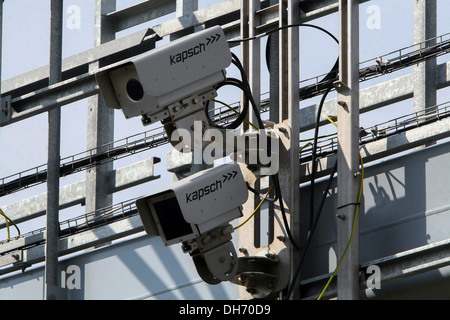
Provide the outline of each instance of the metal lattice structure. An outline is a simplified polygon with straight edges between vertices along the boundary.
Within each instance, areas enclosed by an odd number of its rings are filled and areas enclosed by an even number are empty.
[[[65,297],[58,280],[60,257],[142,232],[142,227],[133,200],[113,204],[112,194],[159,178],[153,166],[161,160],[155,157],[115,169],[113,161],[168,144],[168,139],[161,125],[132,136],[114,140],[114,111],[106,107],[95,80],[95,74],[100,68],[155,48],[162,39],[172,40],[193,32],[216,25],[222,26],[233,50],[238,50],[260,111],[271,121],[283,128],[282,147],[279,172],[283,195],[293,237],[299,241],[300,247],[295,249],[285,237],[279,207],[271,203],[267,208],[267,216],[252,220],[239,235],[240,252],[253,257],[261,252],[282,254],[290,270],[287,288],[291,299],[317,298],[331,275],[324,265],[331,264],[325,251],[335,247],[338,258],[345,249],[353,223],[351,205],[358,190],[359,153],[365,165],[375,162],[372,173],[392,165],[388,157],[413,161],[414,156],[400,154],[420,146],[429,146],[419,151],[445,157],[445,139],[450,136],[448,103],[437,104],[437,91],[450,85],[449,62],[437,64],[437,56],[447,57],[450,47],[450,34],[436,35],[437,1],[420,0],[414,3],[414,44],[387,54],[379,53],[370,60],[359,63],[359,7],[369,0],[225,0],[199,10],[198,0],[145,1],[116,11],[116,1],[95,0],[95,46],[90,50],[62,59],[62,1],[51,0],[51,41],[49,65],[2,82],[0,126],[4,127],[44,113],[49,115],[48,163],[0,179],[0,197],[46,182],[47,193],[6,205],[2,208],[16,224],[46,215],[47,227],[0,242],[0,274],[6,277],[11,273],[45,261],[46,295],[48,299]],[[367,284],[359,278],[372,264],[381,267],[381,285],[410,274],[425,273],[448,266],[448,241],[450,234],[442,235],[443,239],[420,246],[392,246],[392,250],[407,248],[400,254],[388,251],[385,257],[366,256],[363,262],[359,254],[359,229],[355,228],[356,236],[339,272],[340,284],[334,278],[324,298],[358,299]],[[340,17],[340,49],[339,70],[305,80],[300,79],[300,26],[334,14]],[[332,171],[336,159],[339,159],[337,188],[348,192],[330,192],[334,207],[325,207],[327,226],[334,225],[337,237],[325,244],[316,239],[304,271],[298,273],[302,250],[307,250],[313,217],[306,214],[311,203],[307,199],[313,189],[322,192],[325,183],[321,180],[314,186],[314,180],[325,177]],[[60,109],[69,104],[87,98],[87,151],[60,160]],[[358,124],[361,115],[414,97],[414,106],[409,114],[364,128]],[[315,127],[330,124],[327,115],[337,115],[340,125],[336,136],[320,140],[316,150],[301,141],[302,135]],[[170,154],[166,168],[180,177],[200,169]],[[267,33],[271,59],[267,64],[269,93],[262,92],[262,39]],[[176,15],[152,26],[119,38],[116,34],[144,23],[169,15]],[[59,210],[81,204],[86,206],[77,218],[60,221]],[[300,105],[334,90],[336,97],[324,101],[322,112],[317,116],[318,104]],[[85,171],[86,180],[60,187],[61,177]],[[217,108],[216,119],[225,122],[233,119],[236,114],[225,108]],[[382,77],[414,66],[413,73],[385,81]],[[251,186],[264,190],[268,188],[267,180],[256,181],[247,175]],[[251,212],[259,198],[252,193],[243,210]],[[360,89],[360,83],[377,78],[378,83]],[[249,298],[252,290],[241,288],[240,297]],[[343,219],[335,218],[335,207],[345,208],[338,213]],[[269,237],[261,242],[263,225]]]

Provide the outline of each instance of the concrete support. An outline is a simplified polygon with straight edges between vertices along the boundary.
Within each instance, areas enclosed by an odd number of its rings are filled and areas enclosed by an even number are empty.
[[[59,219],[59,180],[60,156],[61,108],[56,108],[48,112],[48,162],[47,185],[47,238],[45,248],[45,253],[46,259],[45,268],[46,300],[53,300],[58,299],[58,261]],[[51,0],[51,7],[50,58],[50,72],[49,85],[55,84],[61,81],[62,59],[62,35],[63,13],[63,2],[58,0]]]
[[[105,106],[103,99],[100,95],[94,95],[88,99],[88,118],[87,149],[98,148],[114,140],[114,110]],[[109,162],[95,167],[88,170],[86,174],[86,179],[87,183],[86,212],[91,212],[104,207],[112,205],[112,195],[107,193],[108,185],[108,174],[113,170],[113,163]],[[113,27],[106,18],[106,14],[113,12],[116,8],[116,0],[95,0],[95,41],[94,45],[97,46],[109,41],[114,40],[115,36]],[[95,70],[101,67],[97,61],[90,65],[90,70]],[[103,152],[100,148],[97,152]]]
[[[359,0],[339,0],[340,22],[340,53],[339,80],[335,85],[338,92],[338,180],[337,240],[338,246],[337,254],[338,264],[341,257],[345,255],[337,272],[338,292],[338,299],[348,299],[355,300],[359,298],[359,233],[358,220],[355,214],[356,203],[360,184],[359,165],[359,43]],[[350,238],[352,243],[347,248]]]

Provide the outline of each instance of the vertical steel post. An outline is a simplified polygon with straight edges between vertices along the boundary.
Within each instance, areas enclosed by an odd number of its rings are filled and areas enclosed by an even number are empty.
[[[4,106],[4,102],[2,98],[1,97],[2,85],[1,87],[2,69],[2,60],[3,40],[3,8],[4,0],[0,0],[0,108],[3,108]]]
[[[87,137],[87,146],[88,150],[98,148],[114,140],[114,110],[106,106],[101,95],[96,95],[88,98]],[[112,195],[107,193],[108,187],[108,175],[113,169],[113,162],[107,162],[107,163],[88,169],[86,175],[86,207],[85,209],[87,213],[112,205]],[[95,0],[95,28],[94,47],[115,39],[115,35],[114,26],[106,19],[106,14],[113,12],[116,8],[116,0]],[[90,71],[94,71],[101,67],[97,61],[89,66]]]
[[[176,3],[176,17],[179,18],[188,17],[192,17],[194,12],[199,9],[198,8],[198,0],[177,0]]]
[[[251,88],[254,100],[259,111],[260,105],[260,100],[261,92],[260,88],[261,64],[260,52],[261,48],[260,41],[259,39],[255,39],[249,43],[249,49],[248,53],[249,57],[248,66],[248,76],[249,84]],[[253,37],[257,35],[256,28],[260,24],[258,20],[259,18],[255,13],[260,9],[261,5],[259,0],[253,0],[249,2],[249,14],[248,29],[249,37]],[[256,116],[254,112],[250,112],[249,118],[250,122],[254,124],[258,123]],[[248,129],[253,130],[249,126]]]
[[[437,68],[436,57],[424,61],[414,67],[414,112],[424,112],[425,109],[437,105],[437,95],[436,72]],[[417,44],[421,43],[422,48],[436,43],[437,23],[437,7],[436,0],[418,0],[414,2],[414,42]],[[418,45],[416,49],[421,49]],[[429,112],[433,112],[433,110],[428,110]]]
[[[194,12],[198,10],[198,0],[176,0],[176,17],[182,21],[185,19],[194,19]],[[188,175],[191,175],[204,170],[210,167],[212,167],[204,162],[203,155],[203,148],[192,151],[192,158],[191,169]],[[201,27],[198,26],[193,28],[188,28],[190,32],[195,32],[201,30]],[[180,37],[186,34],[179,35],[171,35],[170,37],[171,41],[173,41]],[[210,103],[210,107],[212,107],[214,103]]]
[[[240,21],[240,35],[242,39],[248,38],[250,31],[250,16],[251,14],[250,9],[250,5],[249,1],[245,0],[241,0],[240,13],[241,18]],[[250,70],[250,42],[241,42],[241,50],[240,55],[241,63],[247,76]],[[243,122],[242,129],[242,133],[248,129],[248,124]],[[241,102],[244,98],[243,92],[241,96]]]
[[[261,45],[259,40],[241,43],[241,50],[240,59],[243,67],[248,77],[249,83],[256,103],[259,108],[260,96],[254,93],[259,91],[259,67],[256,63],[259,59],[259,51],[255,49]],[[256,27],[256,12],[259,8],[259,1],[255,0],[248,1],[241,0],[241,38],[247,38],[255,35]],[[245,248],[248,255],[256,255],[255,240],[255,224],[253,218],[244,227],[239,230],[239,248]],[[247,201],[244,205],[244,211],[250,211],[254,209],[255,205],[255,196],[250,193]],[[246,180],[250,186],[255,187],[256,181],[252,173],[243,172]],[[242,299],[252,298],[244,289],[244,287],[239,287],[239,292]],[[252,109],[250,108],[247,117],[253,123],[257,123]],[[252,128],[247,123],[242,123],[241,134]],[[241,101],[244,99],[242,94]]]
[[[279,172],[279,178],[282,196],[285,203],[286,214],[289,214],[289,226],[293,238],[297,245],[300,243],[299,238],[299,213],[300,209],[299,188],[300,179],[299,162],[299,141],[300,129],[298,120],[300,116],[299,93],[299,70],[300,66],[299,33],[299,29],[297,26],[286,29],[280,31],[279,36],[279,117],[279,122],[288,126],[289,144],[284,146],[287,152],[284,156],[280,155]],[[280,1],[280,27],[287,25],[295,25],[299,23],[300,17],[299,1],[295,0],[288,0],[286,1]],[[293,276],[297,267],[299,254],[298,249],[291,245],[290,259],[291,261],[291,277]],[[295,285],[294,290],[291,294],[290,299],[299,299],[299,286]]]
[[[338,264],[345,251],[346,253],[337,274],[337,285],[338,299],[359,299],[359,234],[358,219],[354,216],[360,183],[359,174],[359,0],[339,0],[340,26],[340,53],[339,80],[335,84],[338,94],[338,176],[337,181],[338,187],[337,252]],[[347,244],[352,236],[352,242],[346,252]]]
[[[3,8],[4,0],[0,0],[0,95],[1,93],[1,84],[2,66],[2,58],[3,40]],[[3,107],[3,103],[0,104],[1,107]],[[0,101],[1,102],[1,99]]]
[[[46,300],[53,300],[58,298],[58,260],[59,228],[59,189],[60,151],[61,108],[56,108],[48,112],[48,160],[47,193],[47,223],[46,227],[45,266]],[[63,1],[59,0],[51,0],[51,19],[50,42],[50,66],[49,85],[55,84],[61,81],[62,59],[62,35],[63,13]]]

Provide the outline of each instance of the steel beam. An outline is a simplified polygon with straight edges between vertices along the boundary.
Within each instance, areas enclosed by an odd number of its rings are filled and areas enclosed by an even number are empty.
[[[436,58],[430,58],[415,66],[414,69],[414,111],[418,112],[437,104],[437,90],[436,75],[437,71],[436,67]],[[414,2],[414,44],[422,43],[426,46],[430,46],[436,44],[437,28],[437,5],[436,0],[420,0]]]
[[[110,186],[107,190],[108,194],[112,194],[121,190],[160,178],[160,175],[155,175],[154,164],[161,162],[159,158],[151,158],[115,170],[109,173],[108,178]],[[18,201],[2,207],[3,210],[14,222],[19,223],[40,217],[45,214],[46,206],[46,193]],[[60,188],[59,207],[60,210],[85,203],[86,199],[86,182],[83,180]],[[2,220],[0,228],[6,227]]]
[[[260,104],[260,41],[259,40],[241,43],[241,55],[240,59],[244,69],[248,77],[249,84],[255,100],[256,107],[259,108]],[[240,14],[241,18],[241,39],[255,36],[256,27],[258,24],[256,13],[260,7],[259,0],[252,0],[250,1],[241,1],[241,9]],[[255,241],[257,229],[254,218],[239,230],[239,248],[245,248],[245,255],[255,256],[263,248],[256,248]],[[243,207],[245,212],[252,212],[255,207],[255,202],[258,200],[255,195],[249,193],[249,197]],[[254,177],[252,172],[244,171],[244,176],[249,185],[254,188],[260,182]],[[243,299],[249,299],[253,297],[246,291],[244,287],[239,287],[239,296]],[[258,123],[255,115],[250,107],[247,116],[251,123]],[[247,124],[243,124],[241,134],[249,130],[254,130]],[[240,222],[244,221],[246,217],[243,217]]]
[[[13,114],[10,120],[1,122],[0,127],[47,111],[53,108],[77,101],[98,93],[98,89],[93,75],[87,72],[89,64],[96,60],[118,61],[114,53],[124,56],[131,56],[152,48],[152,43],[148,39],[154,32],[150,29],[145,29],[130,35],[107,43],[63,60],[63,77],[64,81],[54,86],[47,87],[45,84],[48,77],[48,67],[41,68],[2,82],[3,96],[12,95]],[[413,97],[413,75],[408,75],[372,87],[361,91],[361,112],[365,112]],[[314,126],[317,104],[302,109],[301,124],[301,131],[310,129]],[[447,87],[450,83],[450,63],[445,63],[437,66],[437,88]],[[272,15],[278,4],[262,10],[259,16],[262,25],[268,18],[273,23],[278,23],[278,12],[275,10],[277,17],[270,17],[269,11]],[[325,103],[323,114],[336,114],[336,101],[333,99]],[[333,10],[337,11],[337,1],[332,1]],[[321,124],[328,123],[326,118],[322,117]],[[307,6],[318,5],[314,2]],[[315,12],[312,6],[309,10]]]
[[[99,153],[104,152],[101,147],[114,140],[114,109],[108,108],[105,103],[101,95],[97,94],[88,98],[87,129],[87,149],[95,149]],[[108,174],[113,170],[113,162],[108,162],[91,168],[86,171],[86,212],[92,212],[98,209],[112,205],[112,196],[106,192],[110,188],[108,178]],[[105,17],[108,13],[116,11],[116,1],[95,0],[95,24],[94,47],[115,39],[115,34],[113,26],[109,20]],[[94,72],[103,66],[97,61],[89,65],[89,71]]]
[[[450,239],[445,240],[426,245],[392,255],[379,259],[363,263],[360,265],[358,272],[362,274],[367,274],[366,270],[370,266],[378,266],[380,271],[380,287],[389,282],[400,280],[400,279],[418,274],[427,272],[450,265]],[[325,275],[314,278],[305,280],[301,282],[302,294],[302,299],[316,299],[325,285],[330,275]],[[336,280],[333,280],[323,298],[332,298],[336,297],[338,293],[336,287]],[[358,284],[358,296],[361,290],[367,289],[367,280],[362,276]]]
[[[179,32],[186,28],[204,25],[206,26],[220,24],[225,28],[225,32],[232,38],[239,36],[238,30],[240,17],[240,0],[228,0],[194,11],[193,18],[189,24],[182,24],[176,19],[166,21],[154,27],[155,31],[162,37]],[[176,8],[176,0],[165,1],[159,0],[141,2],[133,6],[108,14],[108,18],[114,23],[116,32],[126,29],[157,18],[169,13],[174,12]],[[299,1],[299,19],[303,22],[307,22],[338,11],[338,0],[325,0],[315,1],[309,0],[307,1]],[[262,9],[257,13],[266,26],[278,26],[278,13],[279,9],[277,4],[271,5],[269,0],[264,1],[260,1]],[[360,0],[359,3],[363,3],[370,0]]]
[[[116,33],[138,25],[161,17],[176,11],[176,0],[153,0],[151,1],[145,1],[123,9],[108,13],[106,17],[112,24]]]
[[[62,81],[48,86],[49,66],[40,68],[2,82],[3,97],[11,96],[12,113],[10,117],[1,121],[0,126],[5,126],[68,104],[95,95],[99,92],[95,77],[95,70],[89,71],[89,65],[97,61],[102,64],[110,64],[146,51],[153,47],[157,38],[151,29],[145,29],[128,36],[108,42],[63,60],[62,71]]]
[[[289,226],[294,243],[290,244],[290,284],[295,288],[289,297],[294,300],[299,299],[299,286],[294,284],[299,280],[293,279],[299,260],[299,245],[300,241],[299,237],[300,209],[300,202],[298,190],[300,175],[298,161],[298,150],[300,130],[298,120],[300,116],[298,88],[300,68],[300,38],[298,28],[289,28],[279,31],[279,123],[284,124],[288,129],[283,133],[281,130],[280,135],[286,136],[281,138],[282,142],[288,136],[288,143],[284,145],[286,153],[280,151],[279,178],[283,199],[285,203],[286,213],[289,217]],[[280,26],[299,24],[299,1],[289,0],[280,2]]]
[[[154,40],[156,36],[153,30],[147,28],[115,40],[113,40],[74,55],[63,59],[62,65],[63,81],[71,78],[80,76],[88,72],[88,65],[99,60],[104,64],[113,63],[119,61],[123,58],[133,56],[148,50],[154,47]],[[10,95],[14,98],[43,88],[48,85],[49,70],[49,66],[47,65],[8,79],[2,81],[2,95]]]
[[[450,137],[450,119],[446,118],[430,124],[425,125],[385,138],[364,144],[360,149],[360,153],[365,164],[389,156],[423,145]],[[336,155],[331,155],[319,160],[316,176],[318,177],[322,177],[330,173],[336,159]],[[301,165],[301,182],[305,182],[309,181],[309,177],[311,170],[311,163],[306,163]]]
[[[111,223],[110,224],[65,237],[58,240],[59,251],[57,256],[62,256],[83,250],[95,246],[107,243],[117,239],[143,231],[143,227],[139,215],[133,215],[133,216]],[[22,270],[35,264],[43,262],[45,259],[45,243],[28,248],[20,249],[14,253],[21,255],[21,259],[15,261],[13,265],[0,270],[0,275],[8,274],[17,270]],[[40,239],[34,238],[35,241]],[[8,261],[12,261],[10,258]]]
[[[47,187],[47,239],[45,247],[45,266],[46,300],[54,300],[59,298],[58,277],[58,253],[59,249],[58,244],[59,220],[59,189],[60,147],[61,125],[61,111],[58,107],[48,112],[48,154]],[[58,0],[51,0],[51,7],[50,56],[50,69],[49,84],[52,85],[61,82],[62,66],[62,37],[63,15],[63,2]]]
[[[338,259],[343,258],[337,273],[338,299],[354,300],[359,298],[358,285],[359,251],[359,234],[358,219],[355,212],[359,187],[359,159],[358,155],[359,149],[359,3],[355,0],[339,0],[340,24],[340,48],[339,71],[339,81],[335,84],[338,95],[338,151],[337,160],[338,166],[337,170],[338,176],[338,216],[337,227]],[[348,245],[350,238],[352,242]]]
[[[414,111],[417,112],[427,113],[429,114],[434,112],[433,108],[429,108],[437,104],[437,57],[432,57],[434,58],[427,59],[414,67]],[[426,46],[436,45],[437,27],[437,4],[436,0],[420,0],[415,2],[414,3],[414,44],[422,43]]]

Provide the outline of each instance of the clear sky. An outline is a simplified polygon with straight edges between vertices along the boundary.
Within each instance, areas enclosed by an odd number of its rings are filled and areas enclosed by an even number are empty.
[[[50,0],[5,0],[4,5],[4,21],[2,63],[2,80],[7,79],[48,64],[49,58]],[[413,0],[374,0],[360,6],[360,59],[366,60],[413,44]],[[45,113],[0,129],[0,176],[4,177],[47,163],[47,114]],[[85,1],[65,0],[63,53],[64,58],[93,47],[93,21],[94,1]],[[338,53],[338,47],[329,37],[319,31],[307,28],[301,28],[301,79],[305,79],[328,72],[334,63]],[[62,136],[61,154],[63,158],[86,150],[86,100],[62,107]],[[160,186],[171,182],[171,175],[165,171],[165,156],[170,147],[166,145],[128,158],[115,164],[115,168],[152,156],[162,157],[162,163],[157,165],[157,174],[162,174],[164,179],[115,195],[114,203],[151,192]],[[409,100],[387,108],[376,116],[362,117],[362,124],[372,125],[413,111],[412,101]],[[116,116],[115,141],[151,128],[142,126],[139,119],[125,120],[118,110]],[[450,10],[450,1],[438,0],[438,35],[450,32],[450,21],[446,15]],[[46,192],[46,185],[42,184],[29,189],[0,198],[0,206],[35,195]],[[320,25],[338,36],[338,13],[309,23]],[[61,180],[61,186],[84,179],[86,173],[83,172]],[[82,215],[85,208],[75,207],[61,213],[62,219],[69,215]],[[157,20],[134,28],[126,32],[121,32],[119,36],[161,23]],[[438,102],[444,102],[450,100],[449,90],[441,90]],[[123,8],[141,1],[117,0],[118,8]],[[267,89],[267,73],[263,64],[262,85],[262,93]],[[392,78],[412,72],[412,67],[388,76]],[[221,1],[199,0],[199,8]],[[303,107],[317,102],[318,98],[302,102]],[[386,81],[388,77],[380,77],[377,82]],[[238,101],[240,96],[234,96],[230,102]],[[444,61],[449,58],[445,56],[437,61]],[[173,19],[173,14],[162,19]],[[372,81],[361,88],[376,83]]]

